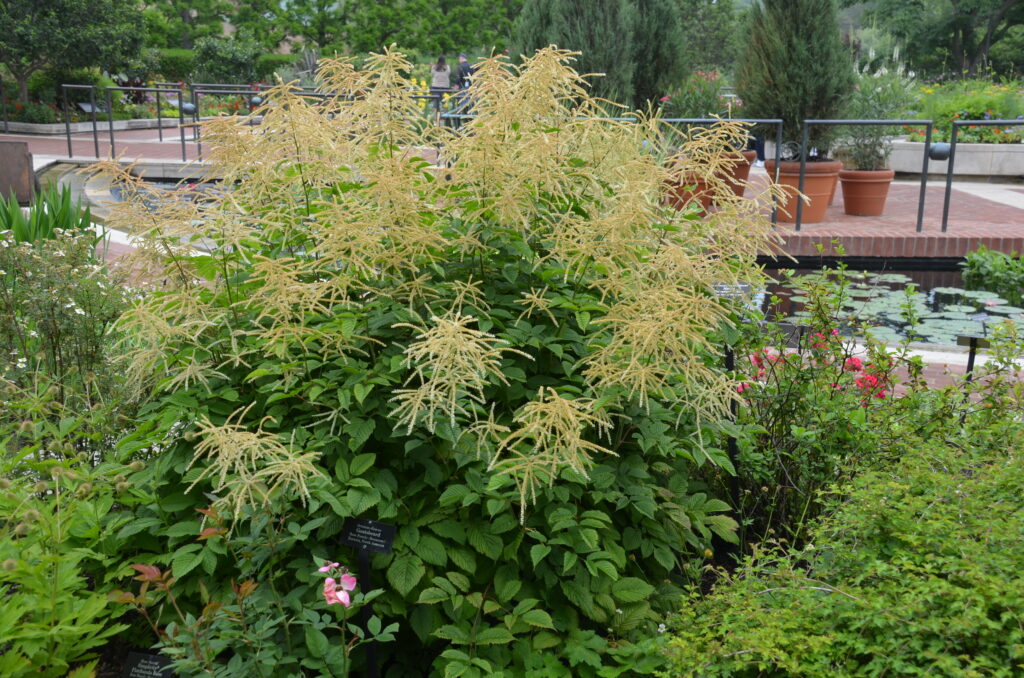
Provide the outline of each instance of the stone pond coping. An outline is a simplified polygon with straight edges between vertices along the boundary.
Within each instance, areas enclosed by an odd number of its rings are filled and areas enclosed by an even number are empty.
[[[954,176],[999,177],[1024,177],[1024,143],[1010,144],[995,144],[957,143]],[[920,174],[923,157],[924,144],[920,142],[894,141],[888,167],[899,172]],[[929,165],[929,174],[946,174],[948,167],[948,161],[938,161],[930,160]]]
[[[67,131],[64,123],[40,124],[16,122],[8,122],[9,133],[18,134],[63,135]],[[135,119],[114,121],[113,126],[115,131],[120,131],[134,129],[156,129],[162,121],[163,128],[172,128],[178,126],[178,119],[165,117],[161,121],[156,118],[150,119]],[[92,132],[92,120],[86,122],[70,123],[70,133]],[[98,133],[103,133],[109,131],[109,123],[105,121],[96,121]],[[191,122],[191,118],[187,117],[185,122]]]

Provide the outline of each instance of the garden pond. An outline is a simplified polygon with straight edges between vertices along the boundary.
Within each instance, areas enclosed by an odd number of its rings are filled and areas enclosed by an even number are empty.
[[[961,287],[959,272],[906,271],[902,272],[866,272],[846,271],[844,275],[848,281],[842,300],[842,310],[848,319],[844,333],[851,333],[855,327],[867,327],[872,336],[886,343],[896,343],[908,337],[914,341],[938,345],[956,345],[958,335],[988,336],[991,326],[1007,319],[1024,322],[1024,308],[1011,305],[996,293],[983,290],[971,290]],[[781,277],[767,289],[765,305],[769,315],[779,320],[798,321],[811,315],[805,307],[807,290],[825,277],[832,281],[836,276],[819,271],[795,271],[791,276]]]

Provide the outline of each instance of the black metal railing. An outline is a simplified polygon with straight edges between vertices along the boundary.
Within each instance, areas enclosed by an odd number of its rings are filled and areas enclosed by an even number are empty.
[[[9,133],[9,119],[8,115],[6,94],[3,88],[2,82],[0,82],[0,107],[2,107],[3,128],[5,134]]]
[[[894,126],[926,123],[927,127],[925,146],[923,153],[921,184],[919,195],[916,228],[917,233],[923,232],[923,219],[927,182],[929,155],[931,146],[932,120],[861,120],[853,119],[831,120],[817,120],[811,119],[804,121],[802,128],[802,140],[800,148],[800,166],[798,186],[798,191],[802,194],[804,190],[806,166],[809,147],[809,134],[811,126]],[[794,230],[800,232],[803,213],[803,200],[797,200],[797,204]]]
[[[948,217],[951,198],[953,175],[959,128],[966,126],[1024,126],[1024,120],[1016,119],[1014,120],[954,120],[952,124],[944,197],[941,232],[947,232]]]

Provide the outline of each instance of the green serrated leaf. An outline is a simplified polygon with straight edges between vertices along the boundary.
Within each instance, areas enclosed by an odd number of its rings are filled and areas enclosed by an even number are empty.
[[[412,554],[408,554],[395,559],[387,570],[387,579],[400,595],[405,596],[416,586],[425,574],[425,568],[420,558]]]

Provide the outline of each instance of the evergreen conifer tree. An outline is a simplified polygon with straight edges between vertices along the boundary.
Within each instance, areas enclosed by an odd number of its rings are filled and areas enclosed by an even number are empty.
[[[854,83],[851,57],[840,36],[835,0],[762,0],[751,7],[749,37],[737,63],[736,76],[737,92],[744,103],[744,114],[752,117],[784,119],[784,139],[800,141],[803,120],[835,118]],[[818,126],[811,128],[810,145],[824,155],[833,129]]]
[[[590,79],[595,96],[639,107],[667,92],[672,83],[679,81],[687,73],[681,43],[680,18],[673,0],[527,0],[515,25],[514,40],[518,53],[527,54],[552,44],[581,52],[576,67],[580,73],[601,73],[602,77]]]

